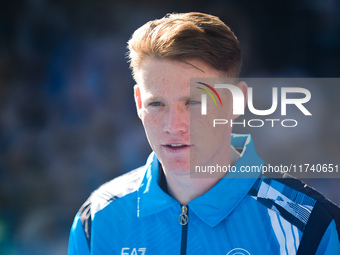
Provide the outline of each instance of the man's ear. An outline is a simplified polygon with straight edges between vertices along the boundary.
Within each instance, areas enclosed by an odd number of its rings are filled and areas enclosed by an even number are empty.
[[[242,81],[238,83],[234,86],[236,86],[242,91],[244,98],[244,109],[245,109],[247,102],[248,91],[248,87],[246,83]],[[235,119],[239,117],[241,115],[233,115],[233,119]]]
[[[139,118],[141,118],[142,106],[142,102],[140,89],[137,83],[134,87],[134,97],[136,105],[137,111],[137,115],[138,113]]]

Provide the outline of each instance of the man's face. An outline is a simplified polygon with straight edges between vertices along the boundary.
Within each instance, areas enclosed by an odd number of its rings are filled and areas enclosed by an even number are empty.
[[[137,75],[138,85],[135,86],[135,97],[138,114],[142,121],[149,142],[153,150],[156,154],[166,172],[172,174],[190,174],[190,167],[209,165],[228,163],[230,148],[230,139],[231,129],[229,125],[220,125],[214,128],[213,125],[213,119],[233,119],[231,106],[232,104],[231,95],[225,91],[220,93],[221,98],[225,105],[217,107],[213,107],[213,102],[208,102],[208,115],[201,116],[201,97],[202,91],[198,89],[190,90],[190,78],[221,78],[221,74],[215,69],[201,61],[197,60],[191,60],[184,62],[157,59],[149,57],[143,63]]]

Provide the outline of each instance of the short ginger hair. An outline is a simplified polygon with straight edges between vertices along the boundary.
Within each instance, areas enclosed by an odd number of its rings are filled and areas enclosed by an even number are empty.
[[[136,74],[140,68],[145,57],[154,57],[164,59],[183,61],[190,59],[199,59],[210,65],[221,73],[233,78],[237,78],[240,72],[242,62],[241,57],[241,52],[237,38],[228,26],[223,23],[218,17],[207,14],[194,12],[188,13],[176,13],[168,14],[163,18],[150,21],[135,31],[128,42],[128,56],[133,77],[136,81]]]

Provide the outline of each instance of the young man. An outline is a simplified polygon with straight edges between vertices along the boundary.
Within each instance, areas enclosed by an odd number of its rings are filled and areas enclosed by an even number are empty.
[[[247,85],[242,82],[236,83],[234,78],[240,74],[241,56],[237,39],[228,27],[216,17],[200,13],[169,14],[160,20],[151,21],[135,31],[128,45],[132,71],[137,84],[134,89],[137,111],[153,151],[144,166],[106,183],[93,193],[77,214],[70,235],[69,254],[243,254],[259,255],[270,254],[340,254],[339,229],[340,209],[321,195],[296,179],[288,178],[271,179],[259,174],[250,178],[233,178],[233,173],[218,172],[212,179],[205,176],[191,176],[193,165],[204,166],[218,165],[235,167],[259,165],[264,163],[257,155],[250,135],[235,135],[227,124],[216,128],[211,125],[211,120],[216,118],[233,119],[231,93],[219,92],[223,107],[209,107],[209,115],[202,117],[200,90],[191,89],[191,78],[206,80],[212,78],[219,80],[230,79],[246,97]],[[206,87],[210,84],[196,82],[195,86]]]

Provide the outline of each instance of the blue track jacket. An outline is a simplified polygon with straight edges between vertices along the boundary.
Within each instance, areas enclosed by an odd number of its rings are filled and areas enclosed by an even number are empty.
[[[127,255],[178,255],[188,254],[221,255],[243,254],[248,255],[283,255],[340,254],[339,230],[340,208],[326,199],[322,195],[295,178],[284,176],[274,179],[255,172],[251,178],[232,178],[238,175],[231,172],[206,193],[189,202],[188,206],[181,206],[178,201],[167,194],[165,182],[159,162],[153,152],[149,157],[145,166],[114,179],[94,191],[75,217],[70,235],[68,251],[69,255],[104,255],[108,254]],[[257,155],[250,135],[236,135],[232,134],[232,146],[242,149],[241,156],[234,166],[239,170],[243,166],[260,166],[264,164]]]

